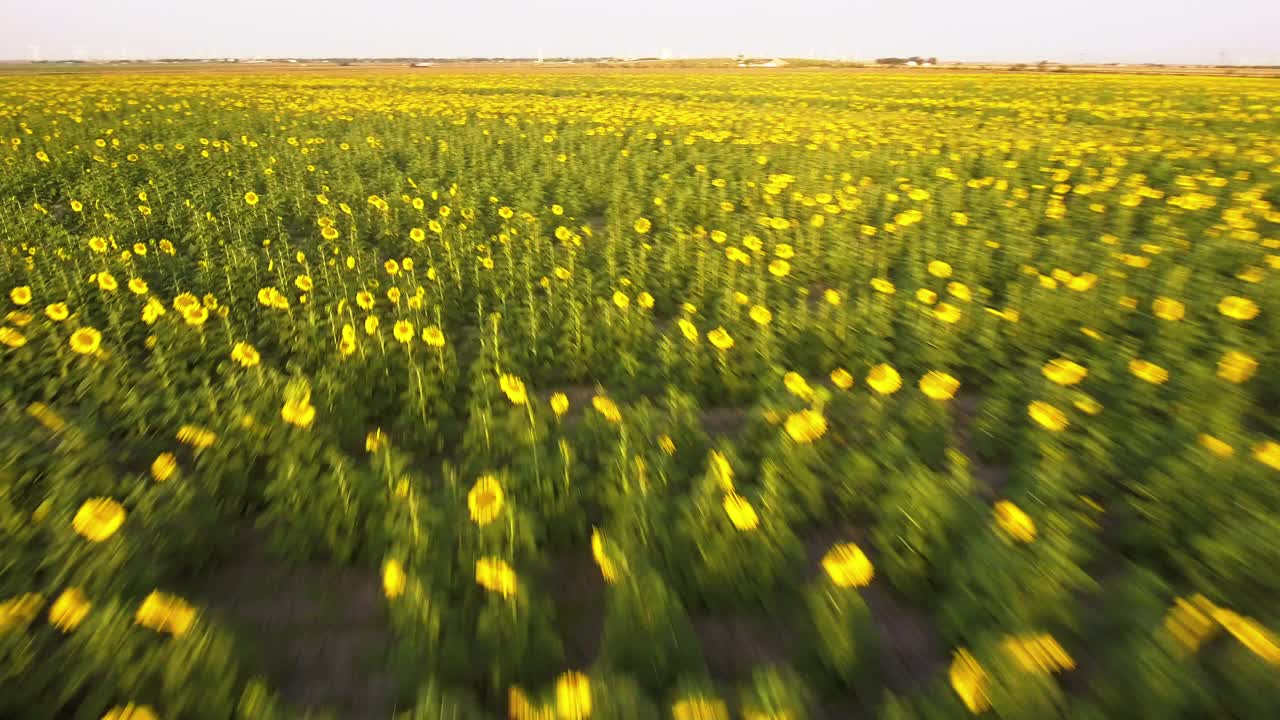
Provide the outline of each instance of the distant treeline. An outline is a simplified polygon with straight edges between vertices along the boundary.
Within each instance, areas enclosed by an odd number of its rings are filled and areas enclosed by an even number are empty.
[[[913,63],[917,65],[921,65],[926,64],[935,65],[939,62],[936,57],[928,57],[913,56],[901,58],[897,57],[877,58],[875,62],[882,65],[904,65]]]

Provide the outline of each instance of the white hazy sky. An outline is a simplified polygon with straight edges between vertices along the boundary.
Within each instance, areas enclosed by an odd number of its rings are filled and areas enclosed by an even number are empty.
[[[0,0],[0,59],[212,57],[379,57],[566,56],[724,56],[737,54],[868,58],[919,54],[953,60],[1169,62],[1218,63],[1280,64],[1280,0],[1069,0],[1062,2],[1023,0],[449,0],[61,0]]]

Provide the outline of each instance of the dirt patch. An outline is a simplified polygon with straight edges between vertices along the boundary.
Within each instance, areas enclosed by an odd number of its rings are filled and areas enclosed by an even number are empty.
[[[880,633],[879,666],[887,688],[899,693],[919,689],[929,684],[944,666],[947,658],[941,637],[927,613],[904,602],[881,576],[877,576],[870,585],[861,591]],[[835,543],[854,542],[866,553],[874,568],[878,561],[878,555],[865,530],[847,525],[836,525],[814,529],[805,538],[811,574],[816,577],[821,571],[821,558]]]
[[[704,410],[701,414],[701,422],[706,432],[713,437],[719,437],[737,434],[745,428],[750,414],[746,408],[738,407],[714,407]]]
[[[285,701],[297,707],[336,711],[342,718],[387,718],[393,709],[395,689],[386,661],[392,635],[387,619],[378,574],[354,568],[338,568],[309,563],[298,564],[270,556],[258,532],[242,531],[237,536],[237,548],[231,560],[209,572],[202,581],[201,601],[255,651]]]
[[[941,637],[925,612],[905,604],[886,584],[874,582],[862,593],[881,632],[880,667],[886,686],[895,692],[907,692],[922,688],[932,682],[945,666],[947,657]]]
[[[714,616],[694,617],[693,622],[694,630],[700,641],[707,666],[714,678],[725,680],[748,676],[752,670],[765,665],[786,663],[792,655],[792,631],[777,619],[760,615],[736,614],[718,614]]]
[[[606,584],[589,551],[580,550],[560,555],[553,559],[548,572],[548,588],[557,606],[557,615],[564,644],[566,664],[570,668],[586,668],[591,666],[598,657],[605,618]]]
[[[969,460],[971,476],[979,482],[976,491],[979,496],[989,501],[993,501],[1001,496],[1010,479],[1010,469],[1006,466],[987,463],[978,454],[972,444],[973,423],[979,412],[980,399],[976,395],[963,394],[956,397],[951,404],[953,424],[957,437],[958,448]]]

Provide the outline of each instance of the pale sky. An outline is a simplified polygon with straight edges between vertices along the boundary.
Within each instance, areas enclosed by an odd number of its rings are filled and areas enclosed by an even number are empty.
[[[449,0],[50,0],[0,0],[0,59],[74,59],[186,57],[338,57],[595,56],[763,56],[876,58],[884,56],[933,55],[943,60],[1134,62],[1280,64],[1280,0],[1069,0],[1062,2],[1023,0]]]

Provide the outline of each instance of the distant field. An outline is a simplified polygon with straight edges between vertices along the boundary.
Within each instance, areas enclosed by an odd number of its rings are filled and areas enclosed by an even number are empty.
[[[1270,78],[1177,77],[1181,69],[1112,68],[1086,73],[941,69],[601,68],[580,66],[7,66],[0,74],[0,718],[437,718],[746,720],[821,718],[1269,718],[1280,705],[1280,216],[1280,85]]]
[[[59,63],[0,63],[0,74],[132,73],[173,72],[306,72],[359,73],[410,70],[416,74],[442,74],[484,72],[520,73],[525,72],[618,72],[687,70],[699,72],[766,73],[793,73],[799,71],[818,71],[840,73],[908,73],[918,75],[956,73],[1014,72],[1019,74],[1080,73],[1135,75],[1179,75],[1272,78],[1280,77],[1280,67],[1253,67],[1186,65],[1049,64],[1042,68],[1033,63],[946,63],[930,67],[909,67],[880,65],[866,61],[789,60],[783,67],[739,67],[736,59],[715,59],[614,61],[610,62],[537,62],[527,61],[495,62],[444,61],[425,67],[410,68],[410,62],[361,61],[348,65],[325,61],[274,62],[108,63],[65,64]],[[759,58],[750,62],[761,63],[768,59]]]

